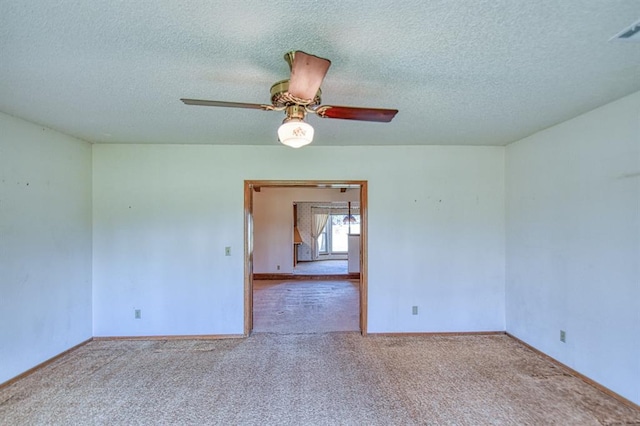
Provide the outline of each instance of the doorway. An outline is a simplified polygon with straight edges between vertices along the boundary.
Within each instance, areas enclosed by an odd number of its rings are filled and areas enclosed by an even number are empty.
[[[360,253],[359,249],[360,229],[360,209],[359,188],[344,189],[324,191],[316,189],[310,192],[315,193],[323,192],[322,196],[312,201],[294,201],[294,254],[293,273],[294,277],[308,277],[322,279],[359,279],[359,271]],[[259,255],[260,247],[256,241],[255,249]]]
[[[253,304],[254,296],[253,270],[254,264],[254,193],[260,191],[264,188],[305,188],[310,189],[314,188],[329,189],[333,188],[343,190],[359,190],[360,202],[359,222],[360,228],[360,253],[359,268],[360,272],[358,281],[359,293],[359,327],[362,335],[367,335],[367,203],[367,181],[288,181],[248,180],[244,182],[245,240],[244,259],[245,305],[244,318],[245,322],[244,334],[248,336],[253,329],[253,320],[254,308]]]

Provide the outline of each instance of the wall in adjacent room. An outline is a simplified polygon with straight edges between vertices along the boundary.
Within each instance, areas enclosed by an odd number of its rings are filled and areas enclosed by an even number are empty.
[[[254,192],[253,196],[254,204],[254,273],[293,273],[293,202],[321,201],[359,201],[360,190],[355,188],[343,193],[339,189],[303,188],[264,188],[259,192]],[[301,231],[309,241],[310,230]]]
[[[308,147],[298,150],[277,146],[102,145],[94,147],[94,267],[94,335],[99,336],[145,335],[238,334],[243,333],[244,277],[244,180],[367,180],[369,191],[369,282],[369,332],[458,331],[504,330],[504,147],[404,147]],[[418,304],[420,315],[411,315],[413,306]],[[134,311],[140,309],[141,319],[134,319]],[[225,247],[231,247],[231,256],[225,256]]]
[[[640,92],[634,94],[507,146],[507,273],[506,278],[507,330],[517,337],[640,405]],[[560,330],[566,331],[566,343],[560,342]]]
[[[90,338],[92,334],[91,266],[92,262],[91,225],[91,145],[49,129],[0,113],[0,383],[10,379],[64,351]]]

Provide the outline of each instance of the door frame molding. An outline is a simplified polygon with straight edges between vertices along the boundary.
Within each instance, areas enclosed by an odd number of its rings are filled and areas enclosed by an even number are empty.
[[[360,272],[359,289],[360,331],[363,336],[367,336],[368,291],[368,182],[364,180],[244,180],[244,187],[244,313],[244,335],[248,337],[253,328],[253,235],[254,231],[253,216],[253,191],[263,187],[291,188],[360,188],[361,241]]]

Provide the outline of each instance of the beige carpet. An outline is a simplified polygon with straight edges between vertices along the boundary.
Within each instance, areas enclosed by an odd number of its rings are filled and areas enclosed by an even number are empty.
[[[317,261],[299,261],[293,270],[293,274],[308,275],[342,275],[348,273],[348,260],[321,260]]]
[[[506,336],[361,337],[358,333],[286,334],[257,333],[246,339],[199,341],[94,341],[20,381],[0,391],[0,423],[8,425],[63,424],[156,425],[160,424],[281,425],[388,425],[392,424],[475,425],[601,425],[640,424],[640,412],[621,404],[578,379]]]
[[[254,280],[253,285],[254,305],[253,332],[289,333],[309,333],[343,331],[359,331],[359,298],[358,281],[354,280],[316,281],[296,281]]]

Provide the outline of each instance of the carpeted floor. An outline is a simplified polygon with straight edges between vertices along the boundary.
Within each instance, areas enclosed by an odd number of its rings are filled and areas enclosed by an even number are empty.
[[[359,331],[359,297],[358,280],[312,281],[299,281],[253,280],[253,307],[254,311],[253,324],[253,332],[292,333],[316,333],[340,331]]]
[[[61,424],[157,425],[161,424],[278,425],[389,425],[393,424],[474,425],[599,425],[640,424],[640,413],[618,402],[562,370],[505,335],[485,336],[363,337],[356,333],[288,334],[257,333],[246,339],[163,341],[93,341],[29,376],[0,391],[0,424],[12,425]]]
[[[343,275],[348,273],[348,260],[320,260],[318,261],[299,261],[293,270],[293,275]]]

